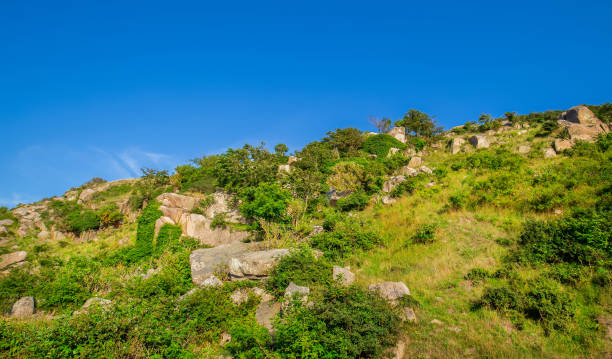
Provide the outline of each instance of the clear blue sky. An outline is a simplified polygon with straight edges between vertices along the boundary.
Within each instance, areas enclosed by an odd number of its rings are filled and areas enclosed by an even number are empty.
[[[567,108],[580,103],[596,104],[612,100],[612,1],[364,1],[278,1],[190,1],[50,1],[2,0],[0,4],[0,204],[9,206],[61,193],[97,175],[109,180],[137,176],[139,167],[171,168],[190,159],[247,143],[286,143],[293,150],[321,137],[329,129],[352,126],[369,131],[368,116],[388,116],[396,119],[412,107],[436,116],[445,128],[478,118],[479,113],[525,112]]]

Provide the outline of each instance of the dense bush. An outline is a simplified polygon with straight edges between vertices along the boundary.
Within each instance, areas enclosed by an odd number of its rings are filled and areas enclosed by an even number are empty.
[[[332,274],[332,268],[328,261],[323,258],[316,259],[310,247],[303,247],[298,250],[294,251],[289,255],[282,258],[277,265],[272,271],[266,283],[268,289],[277,296],[281,296],[291,281],[299,285],[308,286],[312,288],[327,284],[331,284]]]
[[[365,193],[361,191],[350,194],[346,197],[338,199],[336,205],[339,210],[344,212],[354,210],[362,210],[366,207],[369,202],[369,196]]]
[[[433,224],[423,224],[411,237],[411,241],[414,243],[423,244],[427,244],[432,243],[436,240],[435,236],[437,228],[437,225]]]
[[[216,177],[217,185],[224,188],[230,192],[237,193],[246,188],[256,187],[261,183],[271,183],[275,181],[278,170],[279,160],[279,156],[272,154],[261,145],[256,147],[246,144],[240,149],[229,149],[226,153],[219,155],[215,162],[211,173]]]
[[[475,169],[479,169],[498,170],[503,168],[511,170],[516,170],[520,168],[525,161],[524,157],[503,148],[499,148],[495,150],[481,150],[471,154],[464,155],[463,158],[454,158],[450,169],[457,170],[462,168]]]
[[[100,218],[94,211],[90,210],[84,210],[80,212],[74,212],[70,213],[66,219],[66,223],[68,230],[78,235],[83,232],[90,230],[95,230],[100,228]]]
[[[389,148],[397,148],[402,150],[408,147],[403,143],[399,141],[392,136],[388,134],[376,134],[368,137],[363,144],[363,148],[366,152],[377,155],[378,158],[385,158],[389,152]]]
[[[333,232],[319,234],[312,237],[312,246],[323,251],[327,257],[333,259],[342,258],[358,250],[366,250],[371,249],[382,242],[380,236],[376,233],[358,228],[357,227],[338,229]]]
[[[155,252],[160,253],[164,251],[168,247],[175,246],[178,242],[182,234],[182,230],[180,226],[176,225],[164,224],[160,229],[155,242]]]
[[[313,300],[312,309],[297,304],[277,323],[274,347],[281,357],[298,358],[315,358],[319,357],[340,358],[375,358],[382,357],[386,350],[393,346],[397,341],[401,326],[401,320],[398,314],[388,303],[375,293],[352,286],[347,288],[335,287],[329,287],[322,294],[320,298]]]
[[[275,183],[262,183],[255,187],[250,187],[246,188],[241,192],[240,196],[243,201],[239,211],[248,219],[264,219],[268,221],[279,222],[284,222],[287,220],[286,213],[287,206],[291,196],[289,192],[284,189],[279,185]]]
[[[327,132],[327,137],[323,138],[323,142],[329,143],[333,149],[335,149],[343,157],[352,157],[358,154],[358,151],[362,148],[364,141],[361,131],[355,128],[348,127],[350,128],[339,129]]]

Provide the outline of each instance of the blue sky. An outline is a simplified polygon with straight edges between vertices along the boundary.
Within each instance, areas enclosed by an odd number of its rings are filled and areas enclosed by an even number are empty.
[[[581,103],[594,104],[612,101],[612,1],[374,1],[241,2],[175,1],[49,1],[5,0],[0,3],[0,205],[13,205],[63,193],[97,175],[109,180],[136,176],[140,167],[171,168],[192,158],[248,143],[286,143],[293,150],[323,136],[330,129],[351,126],[370,131],[368,116],[386,116],[397,119],[413,107],[434,115],[445,128],[476,119],[480,113],[526,112],[568,108]]]

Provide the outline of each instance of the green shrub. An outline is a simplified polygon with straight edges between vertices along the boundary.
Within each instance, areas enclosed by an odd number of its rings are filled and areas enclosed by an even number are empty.
[[[274,358],[273,349],[273,341],[267,329],[258,325],[251,320],[243,320],[233,322],[229,330],[232,340],[224,347],[236,358],[247,359]]]
[[[123,220],[123,215],[120,211],[118,206],[115,204],[111,204],[103,207],[97,212],[99,219],[101,228],[111,227],[115,227],[121,224]]]
[[[456,193],[450,196],[449,199],[450,204],[453,209],[460,209],[466,206],[468,199],[468,194],[464,192],[456,192]]]
[[[290,193],[279,185],[275,183],[261,183],[259,186],[246,188],[242,191],[241,196],[243,203],[240,207],[240,211],[246,218],[251,219],[259,218],[276,222],[284,222],[287,220],[286,211],[288,203],[291,198]]]
[[[375,358],[380,357],[397,342],[400,330],[401,320],[398,314],[388,303],[375,293],[352,286],[347,288],[337,287],[329,287],[322,293],[321,297],[315,299],[311,309],[296,304],[276,324],[276,336],[274,347],[281,357],[296,358],[316,358],[320,357],[337,358]]]
[[[382,242],[380,237],[376,233],[356,228],[351,229],[342,229],[331,232],[322,233],[312,237],[312,246],[323,251],[327,257],[333,259],[342,258],[358,250],[368,250],[373,248]]]
[[[293,252],[289,255],[282,258],[277,265],[271,272],[269,277],[266,282],[266,287],[274,294],[278,297],[282,295],[291,281],[299,285],[314,287],[319,287],[324,284],[330,284],[332,277],[332,268],[330,263],[323,258],[316,259],[309,247],[303,247],[298,250]]]
[[[362,210],[366,207],[369,202],[369,196],[365,193],[363,191],[359,191],[351,194],[346,197],[338,199],[336,205],[339,210],[344,212],[354,210]]]
[[[68,215],[66,222],[68,230],[78,235],[86,231],[91,230],[95,230],[100,228],[100,219],[97,213],[91,210],[84,210],[81,212],[73,212]]]
[[[397,148],[401,150],[408,148],[405,144],[399,141],[392,136],[388,134],[376,134],[368,137],[363,144],[363,148],[366,152],[377,155],[378,158],[385,158],[389,152],[390,148]]]
[[[487,278],[491,277],[491,273],[487,270],[482,268],[477,267],[470,270],[464,277],[464,279],[469,280],[475,283],[478,283],[483,281]]]
[[[214,229],[217,228],[225,228],[227,225],[226,217],[225,213],[216,213],[211,222],[210,227]]]
[[[426,144],[426,141],[420,138],[416,137],[411,137],[409,141],[414,147],[417,152],[418,152],[422,151]]]
[[[155,253],[161,254],[167,247],[177,244],[182,234],[182,230],[180,226],[168,224],[164,224],[160,229],[155,242]]]
[[[436,224],[423,224],[411,237],[411,241],[414,243],[423,244],[427,244],[435,242],[436,238],[435,237],[437,226]]]

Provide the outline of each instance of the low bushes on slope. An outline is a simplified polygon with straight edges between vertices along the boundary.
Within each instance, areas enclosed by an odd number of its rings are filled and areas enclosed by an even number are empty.
[[[368,137],[365,141],[363,145],[363,150],[369,153],[377,155],[378,158],[385,158],[389,152],[390,148],[397,148],[401,150],[408,148],[405,144],[399,141],[392,136],[388,134],[376,134]]]

